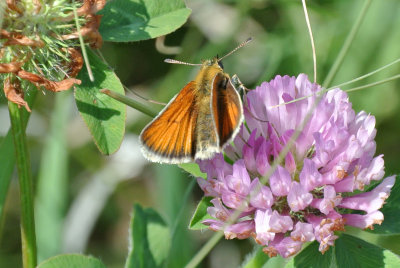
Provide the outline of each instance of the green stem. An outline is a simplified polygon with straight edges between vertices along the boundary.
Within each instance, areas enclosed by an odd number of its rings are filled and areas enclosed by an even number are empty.
[[[17,170],[19,178],[21,207],[21,233],[22,245],[23,267],[26,268],[32,268],[36,267],[37,261],[36,236],[35,235],[34,208],[34,204],[32,180],[29,155],[25,130],[25,125],[21,110],[16,104],[9,102],[9,110],[11,125],[14,141]]]
[[[104,89],[99,92],[101,92],[113,98],[118,101],[123,103],[153,118],[157,116],[157,113],[147,106],[139,102],[125,96],[116,92],[112,91],[108,89]]]
[[[83,57],[84,59],[85,65],[87,69],[88,74],[90,81],[92,81],[93,83],[94,79],[93,72],[92,72],[88,57],[86,50],[85,44],[80,30],[80,26],[78,22],[78,17],[77,12],[75,7],[74,6],[73,13],[74,11],[75,25],[79,34],[79,39]]]
[[[223,232],[217,232],[213,234],[213,236],[207,242],[197,253],[190,261],[185,267],[186,268],[193,268],[197,267],[200,263],[211,250],[219,241],[223,236]]]
[[[186,204],[188,204],[190,195],[192,193],[195,183],[196,185],[196,180],[192,179],[188,186],[187,187],[182,199],[183,201],[181,206],[178,212],[174,222],[171,229],[171,239],[172,241],[175,236],[176,232],[178,228],[179,223],[183,220],[182,217],[184,215],[184,211],[186,207]]]
[[[13,141],[12,129],[10,128],[6,136],[0,145],[0,240],[1,240],[5,218],[5,204],[9,187],[13,172],[15,164],[14,144]],[[37,95],[37,89],[25,97],[25,99],[28,103],[31,108]],[[30,113],[24,110],[22,112],[24,128],[25,129],[29,119]]]
[[[370,5],[372,0],[369,0],[365,1],[360,13],[357,19],[347,37],[334,63],[329,72],[322,85],[324,88],[328,88],[336,74],[342,63],[355,37],[355,36],[359,29],[368,9]]]

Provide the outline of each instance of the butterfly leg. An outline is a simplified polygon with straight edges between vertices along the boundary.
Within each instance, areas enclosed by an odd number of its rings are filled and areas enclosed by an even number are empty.
[[[236,74],[234,74],[231,78],[232,83],[236,89],[236,90],[246,92],[246,91],[250,91],[250,89],[246,88],[242,82],[240,80]]]

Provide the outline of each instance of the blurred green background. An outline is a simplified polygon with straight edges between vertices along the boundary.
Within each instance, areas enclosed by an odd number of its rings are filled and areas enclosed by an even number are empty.
[[[137,202],[146,207],[154,207],[171,226],[183,206],[184,212],[183,221],[179,222],[173,244],[173,253],[168,262],[168,267],[182,267],[210,236],[212,232],[188,232],[187,226],[197,201],[201,198],[202,192],[195,186],[189,202],[183,203],[183,195],[189,183],[194,179],[175,166],[151,164],[142,158],[136,137],[151,118],[128,107],[126,136],[119,152],[112,156],[102,156],[94,144],[88,131],[76,108],[71,91],[54,95],[47,92],[38,96],[28,127],[32,167],[35,178],[37,231],[39,255],[40,260],[64,252],[81,252],[98,257],[109,267],[122,267],[127,254],[128,244],[128,229],[133,203]],[[126,87],[133,91],[154,100],[166,102],[194,77],[198,69],[193,67],[163,63],[164,58],[173,58],[189,62],[198,63],[203,59],[225,54],[249,37],[253,37],[254,41],[224,61],[225,70],[232,75],[236,73],[248,88],[252,88],[278,74],[291,76],[306,72],[312,80],[313,74],[312,52],[301,1],[229,0],[222,1],[200,0],[187,0],[186,5],[193,10],[189,20],[182,28],[158,41],[152,40],[130,43],[105,43],[100,51]],[[400,2],[396,0],[379,1],[372,1],[361,27],[345,59],[331,85],[340,84],[374,70],[400,57]],[[385,154],[386,175],[400,174],[398,159],[400,148],[400,117],[399,94],[400,80],[348,94],[356,112],[363,110],[376,116],[377,137],[377,154]],[[330,0],[326,1],[307,1],[315,41],[318,71],[317,80],[321,84],[334,61],[365,1]],[[16,176],[14,175],[7,200],[5,216],[2,220],[3,231],[0,235],[0,267],[21,267],[19,215],[19,196]],[[237,267],[252,249],[252,241],[220,241],[204,262],[201,267]],[[387,70],[346,88],[372,83],[399,73],[400,65],[395,65]],[[4,95],[0,99],[0,135],[2,140],[9,129],[8,113]],[[400,254],[400,246],[395,244],[396,238],[382,239],[373,237]],[[165,55],[171,48],[179,51],[178,55]],[[129,97],[136,98],[132,92],[126,92]],[[153,105],[158,110],[162,107]]]

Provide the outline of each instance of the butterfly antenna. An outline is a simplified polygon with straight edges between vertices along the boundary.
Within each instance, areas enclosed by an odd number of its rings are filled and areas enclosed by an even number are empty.
[[[227,54],[222,57],[223,58],[218,59],[218,61],[220,61],[228,56],[232,54],[239,49],[246,45],[253,40],[252,39],[250,36],[246,41],[243,42],[234,49]]]
[[[197,64],[189,63],[185,62],[172,59],[165,59],[164,62],[174,64],[180,64],[185,65],[196,66],[200,66],[203,64]]]

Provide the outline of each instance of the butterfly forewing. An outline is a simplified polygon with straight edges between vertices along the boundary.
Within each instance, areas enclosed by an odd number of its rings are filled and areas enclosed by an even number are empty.
[[[196,145],[195,142],[195,130],[197,118],[197,114],[195,92],[195,82],[191,81],[181,91],[164,109],[141,133],[140,138],[145,156],[151,160],[156,162],[175,163],[189,162],[194,158]]]
[[[232,84],[229,77],[219,74],[214,78],[212,92],[212,109],[217,130],[219,137],[219,144],[221,148],[225,146],[234,136],[237,132],[243,119],[242,116],[243,112],[242,103],[239,95],[237,91]]]

